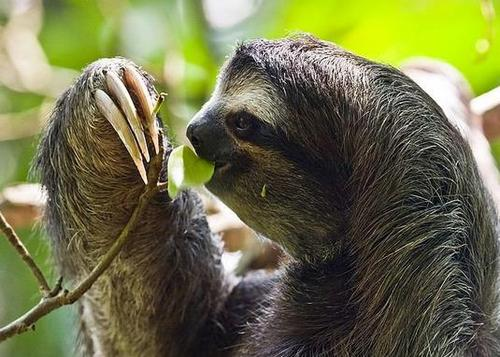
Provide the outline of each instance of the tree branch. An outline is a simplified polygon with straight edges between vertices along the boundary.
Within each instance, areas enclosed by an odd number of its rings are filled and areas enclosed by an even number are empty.
[[[109,250],[102,259],[85,278],[78,283],[71,291],[63,290],[61,284],[61,277],[52,292],[45,281],[45,286],[47,290],[45,295],[37,305],[13,322],[0,329],[0,343],[8,338],[26,331],[33,328],[35,322],[52,311],[66,305],[72,304],[80,298],[93,284],[103,273],[107,269],[129,239],[131,233],[137,225],[142,215],[150,200],[159,192],[164,190],[164,184],[158,185],[158,179],[162,168],[164,148],[160,145],[160,151],[151,161],[148,174],[148,177],[156,179],[149,180],[139,198],[138,203],[130,216],[129,220],[116,239]],[[21,245],[24,250],[20,251],[17,245],[13,244],[26,262],[26,256],[32,260],[26,249]],[[16,237],[11,227],[8,236],[10,242],[12,235]],[[36,267],[35,262],[27,263],[31,268]],[[10,227],[4,220],[6,227]]]
[[[42,272],[35,262],[26,248],[16,233],[10,225],[6,220],[3,214],[0,211],[0,231],[4,233],[10,243],[16,250],[26,264],[30,269],[37,280],[39,284],[40,289],[44,295],[48,295],[50,291],[47,281]]]

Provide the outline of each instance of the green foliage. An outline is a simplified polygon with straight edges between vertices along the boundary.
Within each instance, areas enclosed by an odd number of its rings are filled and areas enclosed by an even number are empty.
[[[201,0],[186,1],[178,0],[48,0],[43,2],[43,16],[36,33],[45,56],[51,66],[75,70],[73,77],[85,65],[101,57],[126,56],[140,64],[157,79],[158,90],[170,93],[161,114],[172,135],[183,139],[186,123],[208,97],[214,84],[218,67],[237,41],[258,37],[277,38],[299,31],[308,32],[365,56],[397,66],[403,61],[415,56],[429,56],[446,60],[463,72],[478,94],[500,85],[500,38],[495,38],[487,57],[479,58],[475,44],[488,33],[487,22],[481,13],[480,1],[448,0],[390,0],[378,2],[366,0],[297,0],[249,1],[257,6],[241,21],[229,27],[217,26],[205,15]],[[28,333],[0,344],[0,356],[73,356],[73,327],[70,322],[70,308],[64,308],[41,320],[35,333]],[[35,282],[4,239],[0,236],[0,326],[27,310],[38,298]],[[13,182],[26,180],[38,137],[27,137],[0,142],[0,189]],[[20,88],[1,87],[4,76],[0,78],[0,115],[21,112],[37,108],[47,101],[53,101],[52,94],[36,93]],[[202,165],[187,148],[178,148],[179,159],[171,173],[180,171],[181,180],[176,181],[176,189],[201,184],[211,177],[210,166]],[[25,231],[20,234],[29,238],[27,242],[37,261],[45,264],[48,260],[44,234]],[[30,6],[39,2],[0,1],[0,33],[11,19],[10,4],[18,3]],[[34,28],[38,20],[27,14],[24,21]],[[500,142],[492,144],[495,156],[500,162]],[[499,36],[500,22],[497,17],[492,26]],[[1,70],[5,56],[0,42]],[[215,13],[227,18],[233,16],[220,10]],[[265,198],[268,188],[264,185],[260,194]],[[500,1],[494,0],[495,9],[500,12]],[[204,4],[225,2],[221,0],[209,0]]]
[[[178,194],[179,190],[192,187],[201,186],[210,180],[214,171],[214,164],[200,158],[187,146],[181,145],[173,150],[169,156],[168,165],[168,192],[170,197],[173,198]]]
[[[35,326],[35,330],[15,337],[0,344],[0,356],[5,357],[30,356],[39,357],[68,356],[73,355],[76,331],[71,308],[62,308],[40,320]],[[32,274],[4,237],[0,235],[0,326],[15,319],[39,302],[40,296],[37,283]],[[45,243],[45,238],[38,229],[33,232],[28,229],[23,229],[17,231],[27,247],[41,267],[43,272],[49,277],[53,276],[51,269],[52,263],[49,257],[48,247]],[[51,284],[56,279],[50,279]]]

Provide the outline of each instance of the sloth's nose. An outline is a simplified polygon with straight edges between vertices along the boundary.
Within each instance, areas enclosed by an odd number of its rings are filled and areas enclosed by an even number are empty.
[[[192,123],[188,125],[186,133],[187,137],[193,146],[197,152],[202,144],[200,137],[199,129],[198,128],[199,126],[193,123]]]
[[[186,133],[187,137],[191,143],[195,150],[198,155],[205,158],[210,160],[214,150],[212,140],[214,130],[208,122],[197,120],[193,121],[188,125]]]
[[[227,135],[223,126],[211,115],[207,113],[200,113],[194,117],[187,127],[186,135],[193,146],[197,154],[201,157],[209,161],[215,161],[219,160],[224,156],[226,156],[227,152],[230,147]]]

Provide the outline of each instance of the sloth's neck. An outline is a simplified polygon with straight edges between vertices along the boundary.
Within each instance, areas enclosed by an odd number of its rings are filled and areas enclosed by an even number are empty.
[[[355,312],[349,303],[351,272],[351,263],[348,258],[339,256],[335,263],[324,263],[313,265],[300,262],[293,262],[284,269],[280,280],[275,287],[270,298],[270,306],[261,312],[267,317],[258,322],[250,342],[250,356],[309,355],[326,355],[345,356],[337,352],[337,342],[342,340],[355,322]],[[266,340],[265,344],[253,341]],[[323,345],[327,350],[321,350]]]
[[[456,198],[452,200],[445,195],[436,197],[431,195],[446,189],[444,179],[440,179],[439,172],[431,172],[432,178],[422,175],[417,164],[406,168],[396,161],[390,166],[387,159],[385,170],[375,168],[363,177],[355,177],[353,181],[359,190],[353,194],[353,205],[349,208],[348,227],[342,240],[342,251],[330,261],[315,265],[305,262],[290,269],[278,294],[276,306],[283,306],[273,321],[273,328],[281,330],[284,340],[288,334],[306,337],[305,331],[313,331],[317,343],[332,337],[338,344],[339,351],[348,351],[353,355],[414,355],[418,353],[432,355],[451,355],[457,351],[451,348],[467,348],[467,341],[473,340],[478,332],[476,322],[481,319],[477,315],[469,273],[466,269],[472,264],[467,257],[467,223],[459,214],[467,205]],[[396,167],[403,171],[399,176]]]
[[[468,308],[453,285],[458,282],[453,276],[454,269],[432,259],[431,254],[412,258],[418,262],[404,261],[405,253],[401,256],[396,253],[391,259],[399,264],[385,263],[379,266],[360,261],[358,257],[346,254],[339,255],[334,262],[311,265],[296,263],[288,267],[280,285],[276,288],[273,302],[272,315],[265,326],[261,326],[261,333],[276,340],[274,345],[286,346],[288,342],[301,341],[299,345],[286,347],[290,354],[301,353],[321,354],[317,346],[328,346],[328,353],[341,356],[354,355],[371,355],[375,356],[392,355],[412,355],[413,351],[422,351],[429,347],[432,356],[437,352],[427,345],[433,340],[444,354],[448,353],[447,346],[453,337],[463,338],[465,334],[460,329]],[[283,351],[262,351],[276,356]],[[406,344],[413,340],[414,348]]]

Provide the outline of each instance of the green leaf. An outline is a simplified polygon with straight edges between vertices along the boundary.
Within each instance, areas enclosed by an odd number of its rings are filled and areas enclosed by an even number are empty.
[[[199,158],[189,147],[182,145],[173,150],[168,161],[168,193],[171,198],[174,198],[180,190],[191,187],[200,186],[204,184],[210,180],[214,171],[214,165],[206,160]]]

